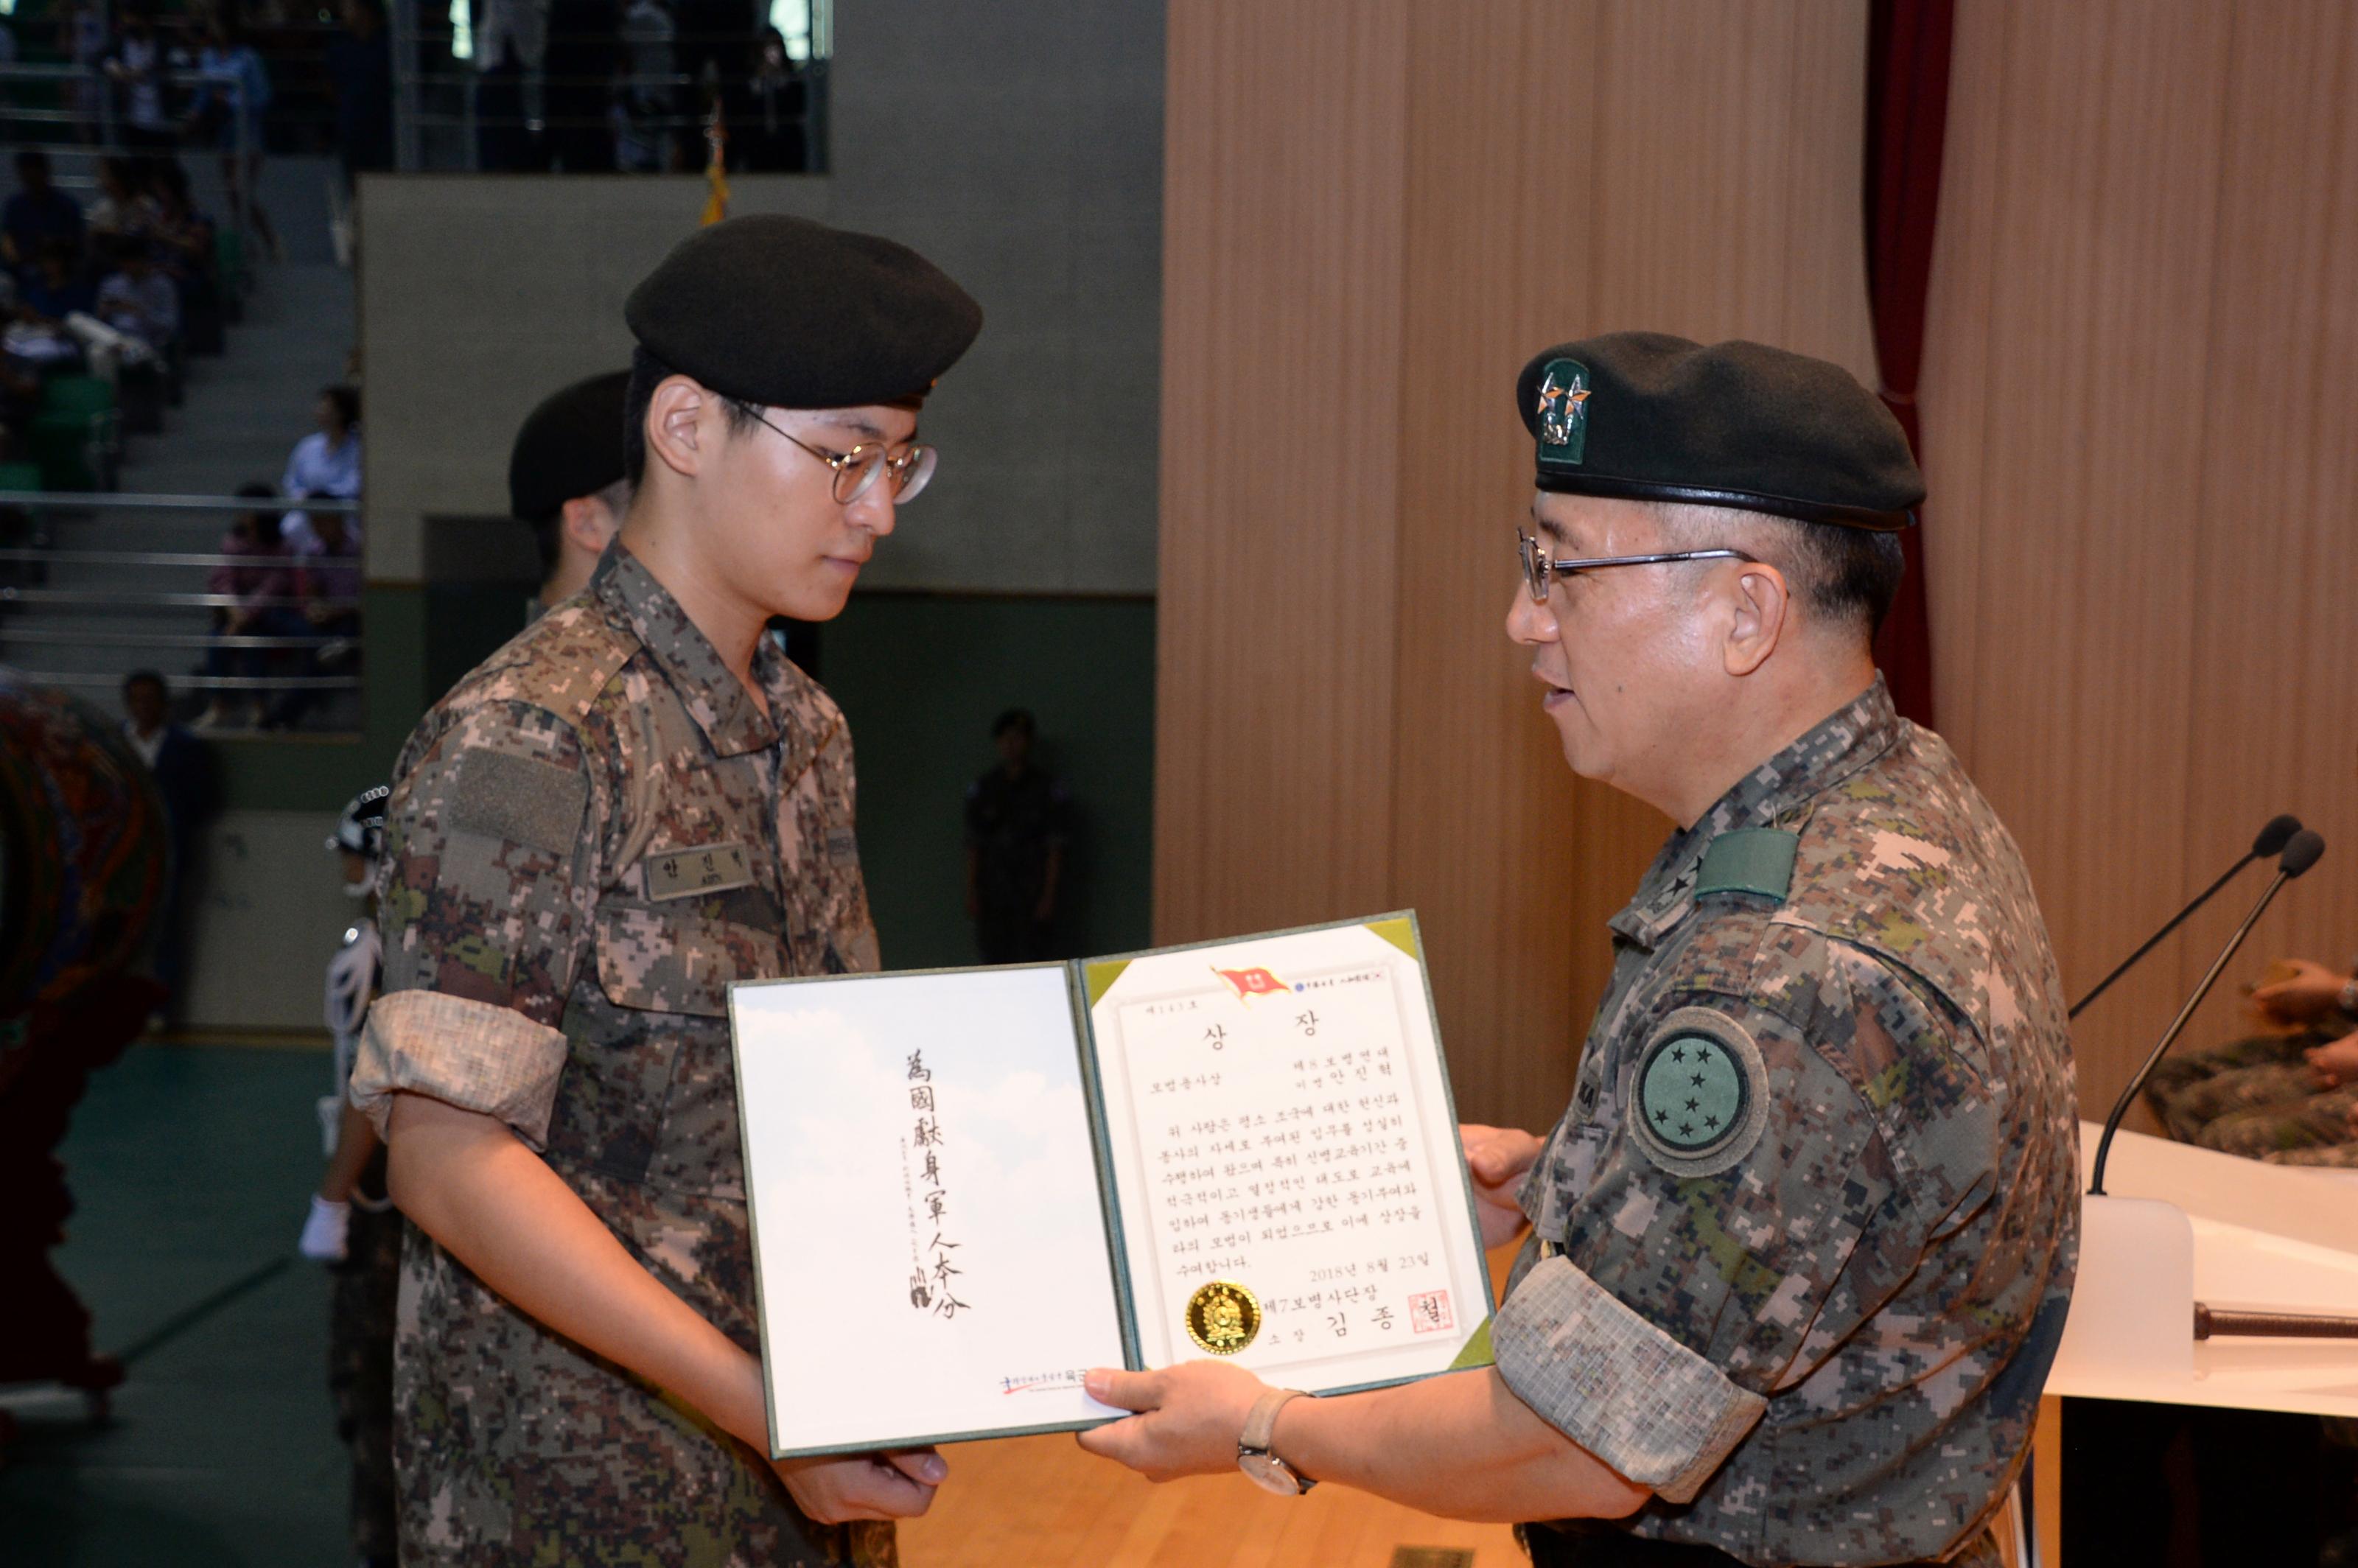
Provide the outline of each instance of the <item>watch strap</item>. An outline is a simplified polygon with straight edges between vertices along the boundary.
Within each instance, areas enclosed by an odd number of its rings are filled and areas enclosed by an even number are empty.
[[[1295,1398],[1304,1397],[1302,1390],[1272,1388],[1265,1390],[1258,1399],[1249,1412],[1238,1440],[1239,1453],[1270,1453],[1278,1412],[1285,1403]]]

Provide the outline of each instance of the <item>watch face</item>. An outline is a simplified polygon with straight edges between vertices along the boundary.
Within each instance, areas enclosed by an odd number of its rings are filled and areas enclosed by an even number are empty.
[[[1303,1489],[1298,1478],[1286,1464],[1271,1453],[1246,1453],[1239,1456],[1239,1468],[1257,1484],[1274,1493],[1284,1496],[1298,1496]]]

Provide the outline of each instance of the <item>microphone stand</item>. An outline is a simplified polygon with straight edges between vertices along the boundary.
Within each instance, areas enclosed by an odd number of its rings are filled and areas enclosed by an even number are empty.
[[[2068,1011],[2067,1021],[2073,1020],[2157,946],[2200,909],[2260,856],[2257,851],[2248,853],[2124,960]]]
[[[2143,1085],[2208,994],[2281,887],[2300,871],[2280,868],[2251,911],[2238,927],[2171,1024],[2123,1090],[2104,1125],[2093,1166],[2093,1180],[2087,1195],[2103,1197],[2105,1164],[2115,1135]]]

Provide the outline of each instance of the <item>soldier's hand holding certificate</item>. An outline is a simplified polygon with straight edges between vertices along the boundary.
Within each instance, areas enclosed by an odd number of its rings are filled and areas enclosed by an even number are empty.
[[[1082,1374],[1095,1365],[1144,1369],[1213,1356],[1313,1393],[1369,1387],[1487,1362],[1488,1286],[1413,918],[1403,915],[1109,960],[750,983],[730,993],[774,1457],[1084,1427],[1120,1416],[1083,1391]]]

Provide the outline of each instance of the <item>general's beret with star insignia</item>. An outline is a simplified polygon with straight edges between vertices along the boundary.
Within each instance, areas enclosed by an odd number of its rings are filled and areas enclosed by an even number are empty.
[[[1708,346],[1663,333],[1617,332],[1559,345],[1532,357],[1517,380],[1518,412],[1535,439],[1538,489],[1619,499],[1682,502],[1758,511],[1804,521],[1884,531],[1908,527],[1925,496],[1925,484],[1898,422],[1880,398],[1836,364],[1758,343],[1736,340]]]

